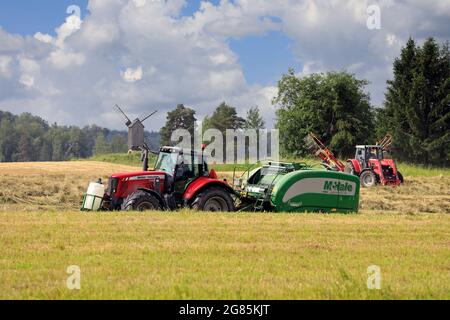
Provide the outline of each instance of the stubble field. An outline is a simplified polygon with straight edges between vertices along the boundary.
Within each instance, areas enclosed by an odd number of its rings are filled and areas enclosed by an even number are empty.
[[[0,164],[0,299],[294,299],[322,298],[329,299],[377,299],[450,298],[450,175],[448,171],[419,173],[406,169],[406,184],[399,188],[379,187],[362,191],[360,213],[351,215],[287,214],[207,214],[185,211],[174,213],[82,213],[78,211],[80,200],[89,182],[119,171],[136,171],[135,167],[97,162],[66,162],[56,163]],[[81,271],[81,290],[69,290],[66,285],[67,266],[79,266]],[[381,290],[367,289],[367,267],[377,264],[381,271]],[[221,173],[229,178],[231,173]]]

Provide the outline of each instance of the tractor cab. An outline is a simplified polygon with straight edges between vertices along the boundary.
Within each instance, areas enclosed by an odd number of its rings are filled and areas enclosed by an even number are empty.
[[[208,166],[203,155],[203,154],[193,151],[184,152],[183,149],[174,147],[164,147],[160,149],[158,158],[154,167],[155,171],[161,171],[166,173],[171,176],[176,180],[187,178],[186,179],[197,177],[206,176],[209,176]]]
[[[372,145],[361,145],[356,147],[356,152],[355,159],[360,163],[361,167],[366,168],[370,160],[383,160],[383,151],[381,147],[380,146]]]
[[[208,170],[208,166],[205,158],[203,154],[190,150],[186,151],[180,148],[174,147],[161,147],[158,158],[156,162],[154,170],[164,172],[166,173],[168,188],[169,192],[173,192],[180,197],[181,197],[187,185],[199,177],[208,177],[210,174]]]

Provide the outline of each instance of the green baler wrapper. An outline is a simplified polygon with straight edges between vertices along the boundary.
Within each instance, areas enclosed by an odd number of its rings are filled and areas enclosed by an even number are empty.
[[[340,172],[315,170],[301,170],[292,172],[277,178],[271,196],[271,202],[276,212],[338,212],[345,213],[358,211],[359,204],[360,182],[358,177]]]

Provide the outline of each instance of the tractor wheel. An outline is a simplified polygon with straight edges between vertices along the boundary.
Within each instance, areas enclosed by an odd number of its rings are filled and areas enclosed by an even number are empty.
[[[400,171],[397,171],[397,174],[399,179],[402,185],[404,183],[404,179],[403,176]]]
[[[370,171],[364,171],[360,176],[361,185],[365,188],[369,188],[374,186],[376,183],[376,177],[374,172]]]
[[[348,162],[345,168],[345,173],[351,174],[352,175],[356,174],[355,173],[354,167],[352,163]]]
[[[234,202],[230,194],[225,190],[221,188],[209,188],[204,191],[198,195],[192,203],[191,208],[195,210],[201,211],[212,212],[234,212],[235,210]]]
[[[160,202],[152,195],[143,191],[139,191],[134,193],[127,197],[123,203],[122,210],[127,211],[137,211],[158,210],[162,209]]]

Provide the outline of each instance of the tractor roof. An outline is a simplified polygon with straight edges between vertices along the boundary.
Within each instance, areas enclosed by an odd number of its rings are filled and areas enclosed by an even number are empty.
[[[196,156],[200,156],[202,152],[198,152],[194,150],[184,149],[177,147],[170,147],[166,146],[160,148],[160,152],[167,153],[186,154],[190,154]]]
[[[377,145],[359,145],[355,147],[358,149],[367,148],[381,148],[381,146]]]

